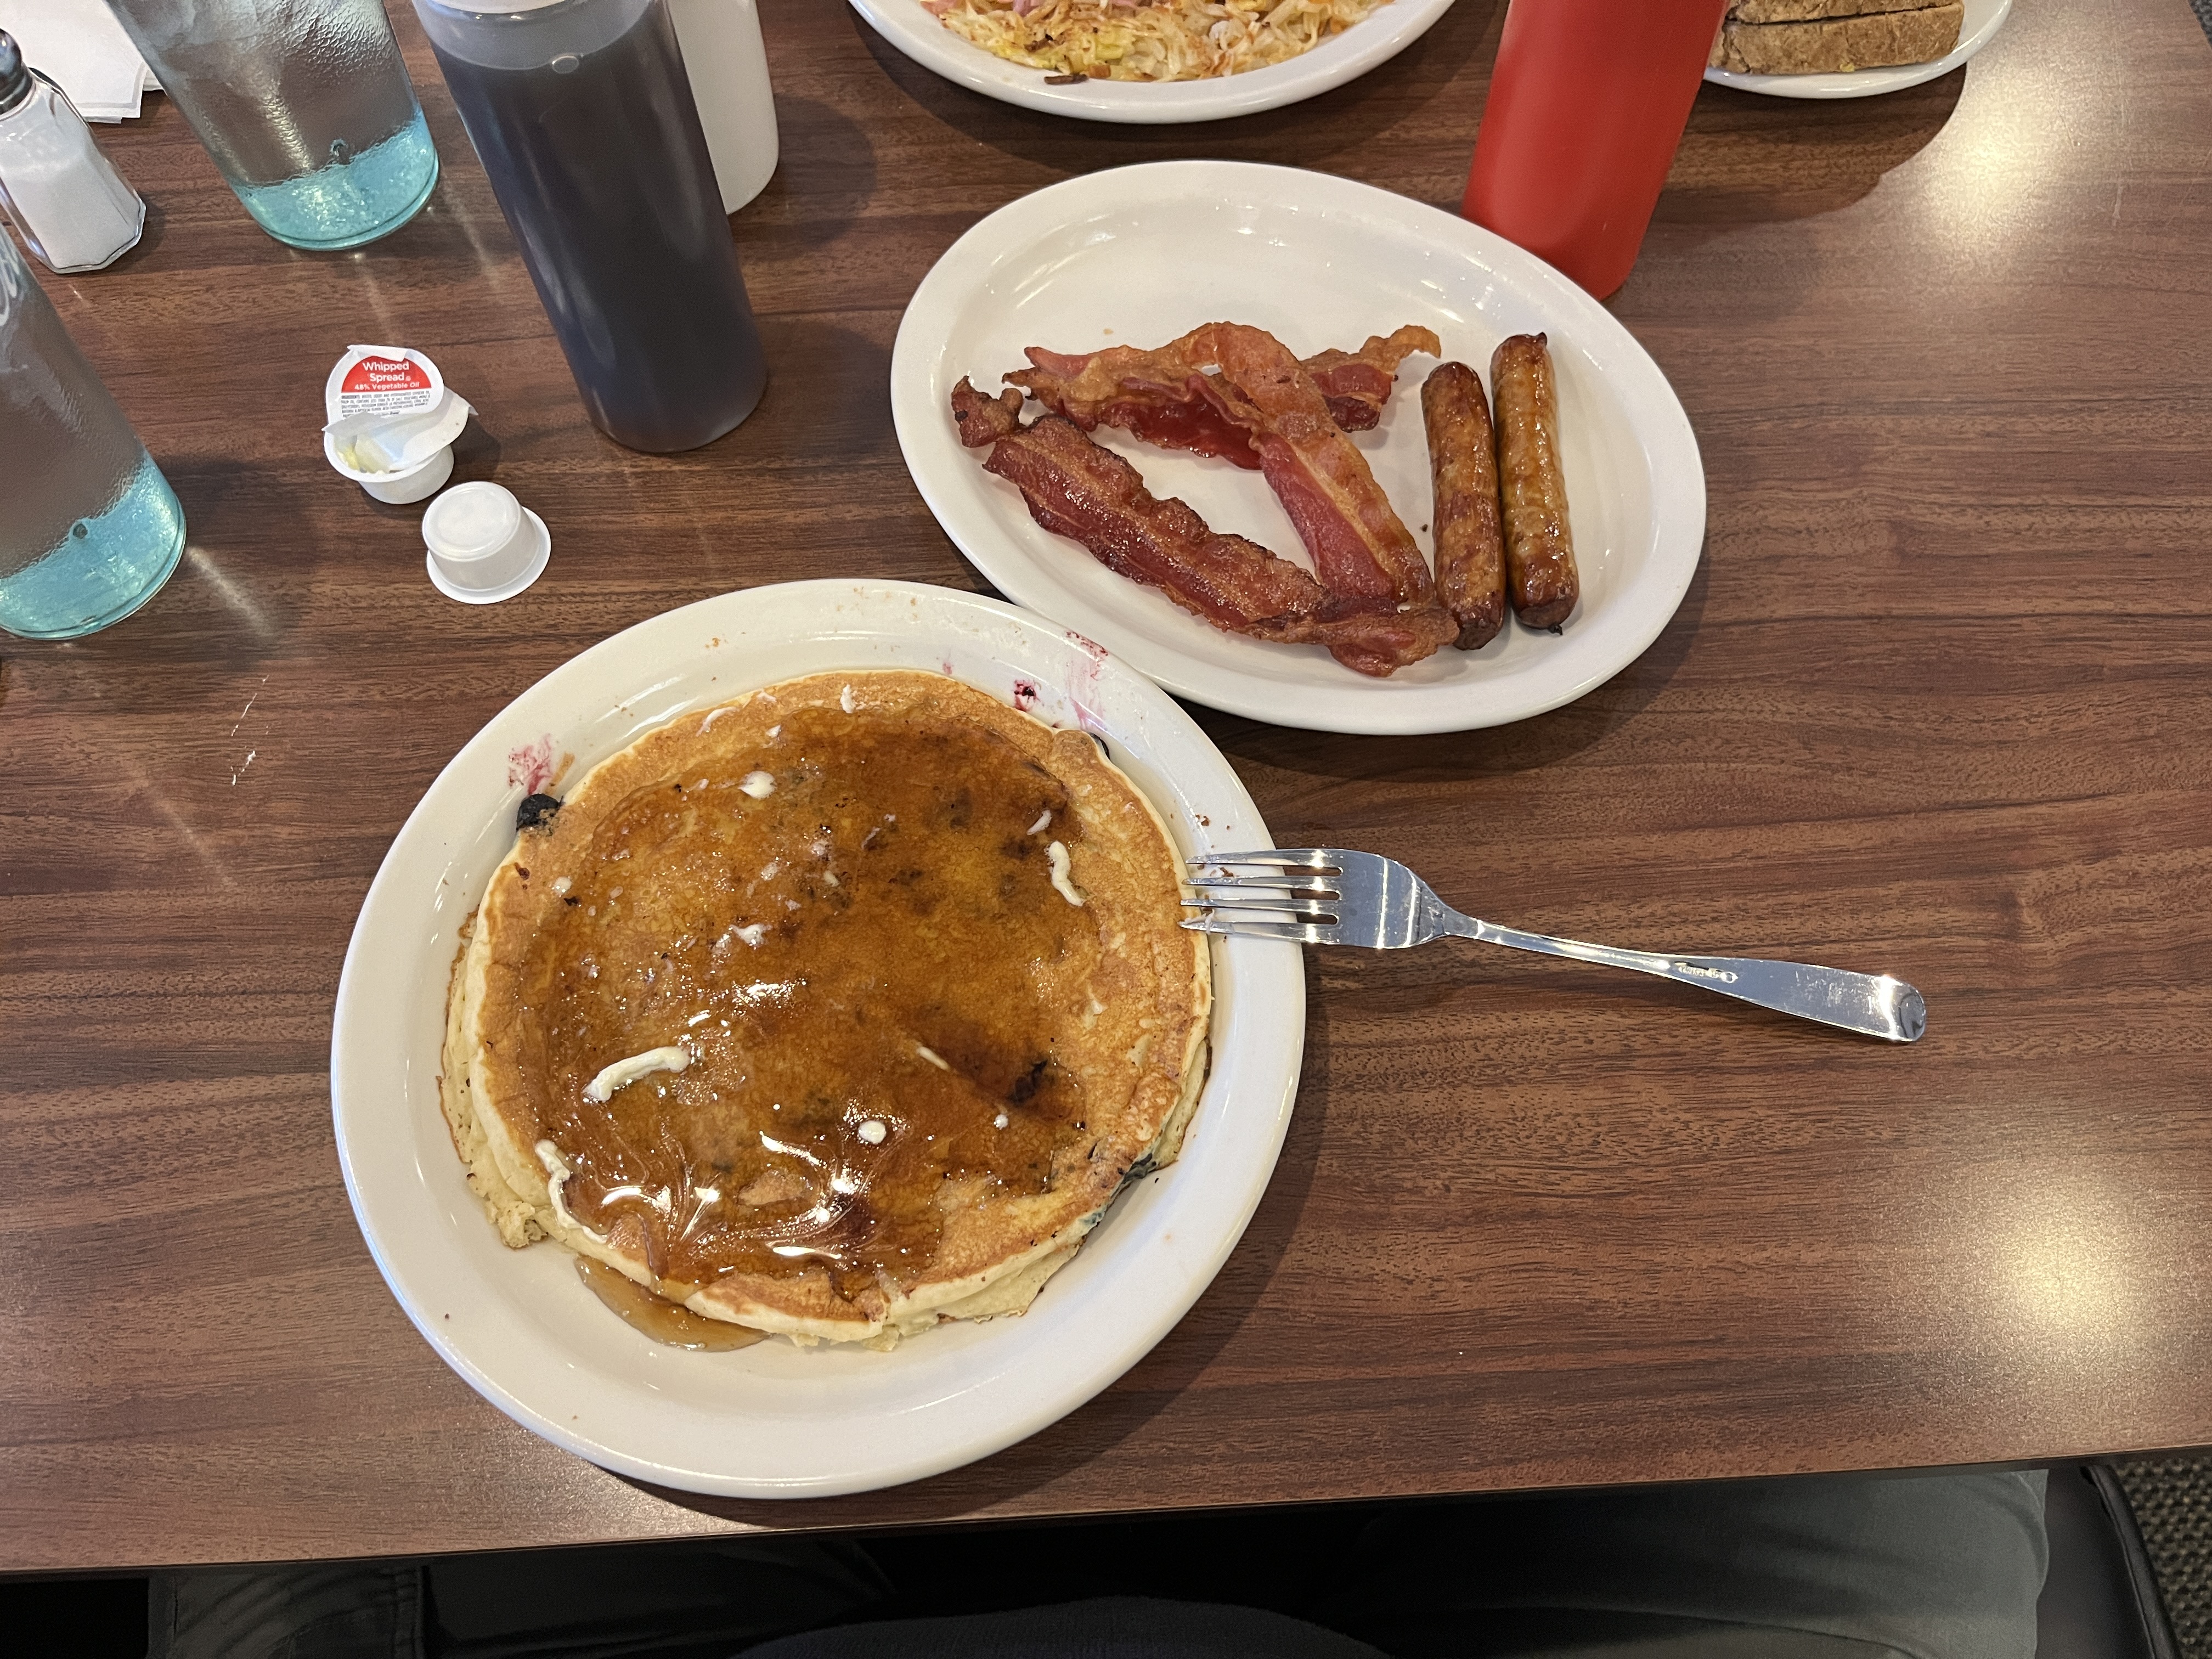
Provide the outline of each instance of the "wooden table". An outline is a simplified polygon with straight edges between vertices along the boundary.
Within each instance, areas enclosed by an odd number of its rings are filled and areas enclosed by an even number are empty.
[[[1680,612],[1643,659],[1577,704],[1511,728],[1423,739],[1331,738],[1200,712],[1284,842],[1354,844],[1401,856],[1487,914],[1578,936],[1890,968],[1929,992],[1929,1036],[1899,1051],[1620,975],[1469,950],[1313,956],[1306,1077],[1282,1164],[1248,1235],[1206,1297],[1153,1354],[1087,1408],[996,1458],[903,1490],[778,1508],[641,1490],[539,1442],[478,1400],[412,1332],[378,1277],[348,1211],[333,1157],[325,1068],[341,952],[384,848],[438,768],[502,703],[586,645],[669,607],[733,587],[836,573],[981,586],[921,506],[895,447],[884,387],[893,331],[917,279],[981,213],[1071,173],[1159,157],[1239,156],[1348,173],[1436,204],[1457,198],[1504,5],[1470,0],[1390,65],[1307,106],[1214,127],[1144,131],[1062,122],[981,100],[908,65],[832,0],[768,0],[783,165],[735,227],[776,377],[759,413],[705,452],[648,459],[595,435],[411,15],[398,20],[447,169],[429,209],[397,236],[349,256],[293,253],[253,228],[164,100],[103,143],[153,205],[143,246],[108,274],[43,280],[183,498],[191,551],[166,592],[128,623],[69,647],[0,646],[0,1567],[35,1570],[551,1544],[766,1526],[833,1527],[2018,1460],[2212,1441],[2212,1000],[2202,949],[2212,901],[2212,53],[2181,0],[2021,8],[1970,70],[1900,95],[1829,106],[1704,92],[1636,274],[1613,307],[1671,376],[1702,441],[1712,505],[1704,562]],[[489,610],[451,605],[423,580],[416,509],[380,507],[328,471],[315,443],[323,374],[360,339],[425,348],[483,413],[459,476],[501,478],[552,525],[553,566],[526,598]]]

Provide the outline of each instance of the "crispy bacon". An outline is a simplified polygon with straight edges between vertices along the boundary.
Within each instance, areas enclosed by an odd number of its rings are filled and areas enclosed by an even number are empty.
[[[1417,352],[1440,357],[1442,344],[1432,330],[1408,324],[1387,337],[1370,337],[1356,353],[1331,349],[1302,361],[1301,366],[1322,392],[1336,425],[1346,432],[1371,429],[1379,422],[1382,409],[1391,393],[1399,366],[1406,357]]]
[[[1187,343],[1199,337],[1194,333],[1156,352],[1121,346],[1084,356],[1057,354],[1034,346],[1025,352],[1034,367],[1005,377],[1088,432],[1101,423],[1123,429],[1152,445],[1225,459],[1242,467],[1258,470],[1259,459],[1248,434],[1229,422],[1189,384]],[[1375,428],[1403,359],[1417,351],[1439,356],[1441,345],[1432,331],[1409,324],[1388,337],[1371,337],[1356,353],[1333,349],[1305,360],[1303,366],[1322,392],[1337,427],[1346,432]]]
[[[1180,340],[1155,352],[1127,347],[1112,348],[1085,356],[1064,356],[1033,347],[1025,352],[1035,367],[1004,377],[1087,433],[1102,424],[1122,429],[1154,446],[1218,458],[1249,470],[1258,470],[1259,459],[1248,434],[1224,418],[1193,382],[1194,365]]]
[[[1076,423],[1113,407],[1115,398],[1153,401],[1202,398],[1225,428],[1241,431],[1305,544],[1322,586],[1339,594],[1393,599],[1407,611],[1437,606],[1427,565],[1358,452],[1335,423],[1323,393],[1288,349],[1263,330],[1231,323],[1207,324],[1157,350],[1118,347],[1093,356],[1079,376],[1058,386]]]
[[[1225,322],[1208,326],[1201,349],[1221,374],[1200,381],[1205,394],[1229,421],[1251,433],[1265,477],[1302,537],[1323,585],[1337,593],[1390,596],[1402,605],[1434,608],[1449,639],[1457,632],[1438,607],[1428,565],[1357,448],[1334,423],[1320,390],[1286,347],[1263,330]]]
[[[965,447],[981,447],[1022,429],[1019,412],[1024,399],[1018,391],[1008,389],[994,398],[988,398],[974,386],[970,380],[965,376],[952,395],[952,409],[960,440]]]
[[[1066,417],[1048,414],[1027,427],[1019,422],[1020,393],[1011,392],[989,398],[963,378],[951,398],[963,445],[994,447],[985,468],[1018,485],[1039,525],[1078,541],[1111,570],[1161,591],[1180,606],[1218,628],[1275,641],[1322,644],[1349,668],[1378,678],[1431,655],[1452,632],[1447,617],[1441,637],[1430,622],[1441,610],[1405,611],[1389,596],[1331,593],[1298,567],[1243,538],[1217,533],[1184,501],[1155,498],[1129,462],[1097,445]]]

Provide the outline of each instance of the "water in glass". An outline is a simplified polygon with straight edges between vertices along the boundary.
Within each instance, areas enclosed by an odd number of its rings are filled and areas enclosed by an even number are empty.
[[[398,229],[427,201],[438,173],[436,154],[380,0],[111,0],[114,12],[249,212],[271,235],[292,246],[323,250],[357,246]]]
[[[155,593],[175,568],[184,546],[185,527],[179,501],[105,387],[80,354],[7,235],[0,232],[0,457],[4,457],[6,487],[0,490],[0,630],[31,638],[64,639],[91,633],[132,613]]]

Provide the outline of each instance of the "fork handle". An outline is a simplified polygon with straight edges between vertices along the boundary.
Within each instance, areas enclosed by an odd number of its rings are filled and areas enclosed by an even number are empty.
[[[1925,1030],[1925,1001],[1916,988],[1887,975],[1873,975],[1804,963],[1757,958],[1660,955],[1505,928],[1444,908],[1442,932],[1522,951],[1625,969],[1688,985],[1809,1020],[1899,1042],[1915,1042]]]

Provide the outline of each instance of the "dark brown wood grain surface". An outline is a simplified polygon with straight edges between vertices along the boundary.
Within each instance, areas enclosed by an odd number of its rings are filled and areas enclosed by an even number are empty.
[[[1310,104],[1216,126],[1116,129],[1028,113],[971,95],[905,62],[833,0],[765,0],[783,162],[734,227],[775,374],[760,412],[707,450],[650,459],[595,434],[411,15],[396,16],[446,169],[428,209],[387,241],[345,255],[289,252],[253,228],[165,100],[100,139],[151,205],[143,245],[107,273],[40,279],[178,489],[191,527],[186,562],[141,614],[76,645],[0,642],[0,1570],[507,1547],[771,1526],[842,1527],[2017,1460],[2212,1442],[2212,52],[2182,0],[2023,6],[1968,70],[1891,97],[1827,105],[1704,90],[1635,274],[1612,305],[1675,386],[1701,442],[1711,507],[1703,563],[1680,612],[1642,659],[1574,705],[1505,729],[1405,740],[1324,737],[1197,711],[1285,843],[1348,843],[1402,857],[1480,914],[1582,938],[1889,969],[1927,991],[1930,1034],[1910,1050],[1845,1037],[1632,976],[1473,949],[1310,955],[1308,1060],[1286,1151],[1249,1234],[1187,1320],[1096,1402],[999,1456],[906,1489],[790,1506],[702,1501],[629,1485],[536,1439],[475,1396],[408,1326],[362,1246],[334,1161],[325,1059],[341,955],[379,859],[439,768],[502,704],[592,641],[703,595],[793,578],[856,574],[982,588],[911,487],[890,428],[886,368],[902,305],[934,259],[983,212],[1070,174],[1152,158],[1228,155],[1334,172],[1450,206],[1463,181],[1504,5],[1466,0],[1397,60]],[[553,526],[552,567],[523,599],[465,609],[424,580],[418,508],[380,507],[328,470],[317,447],[322,377],[354,340],[423,348],[479,409],[459,475],[505,482]]]

